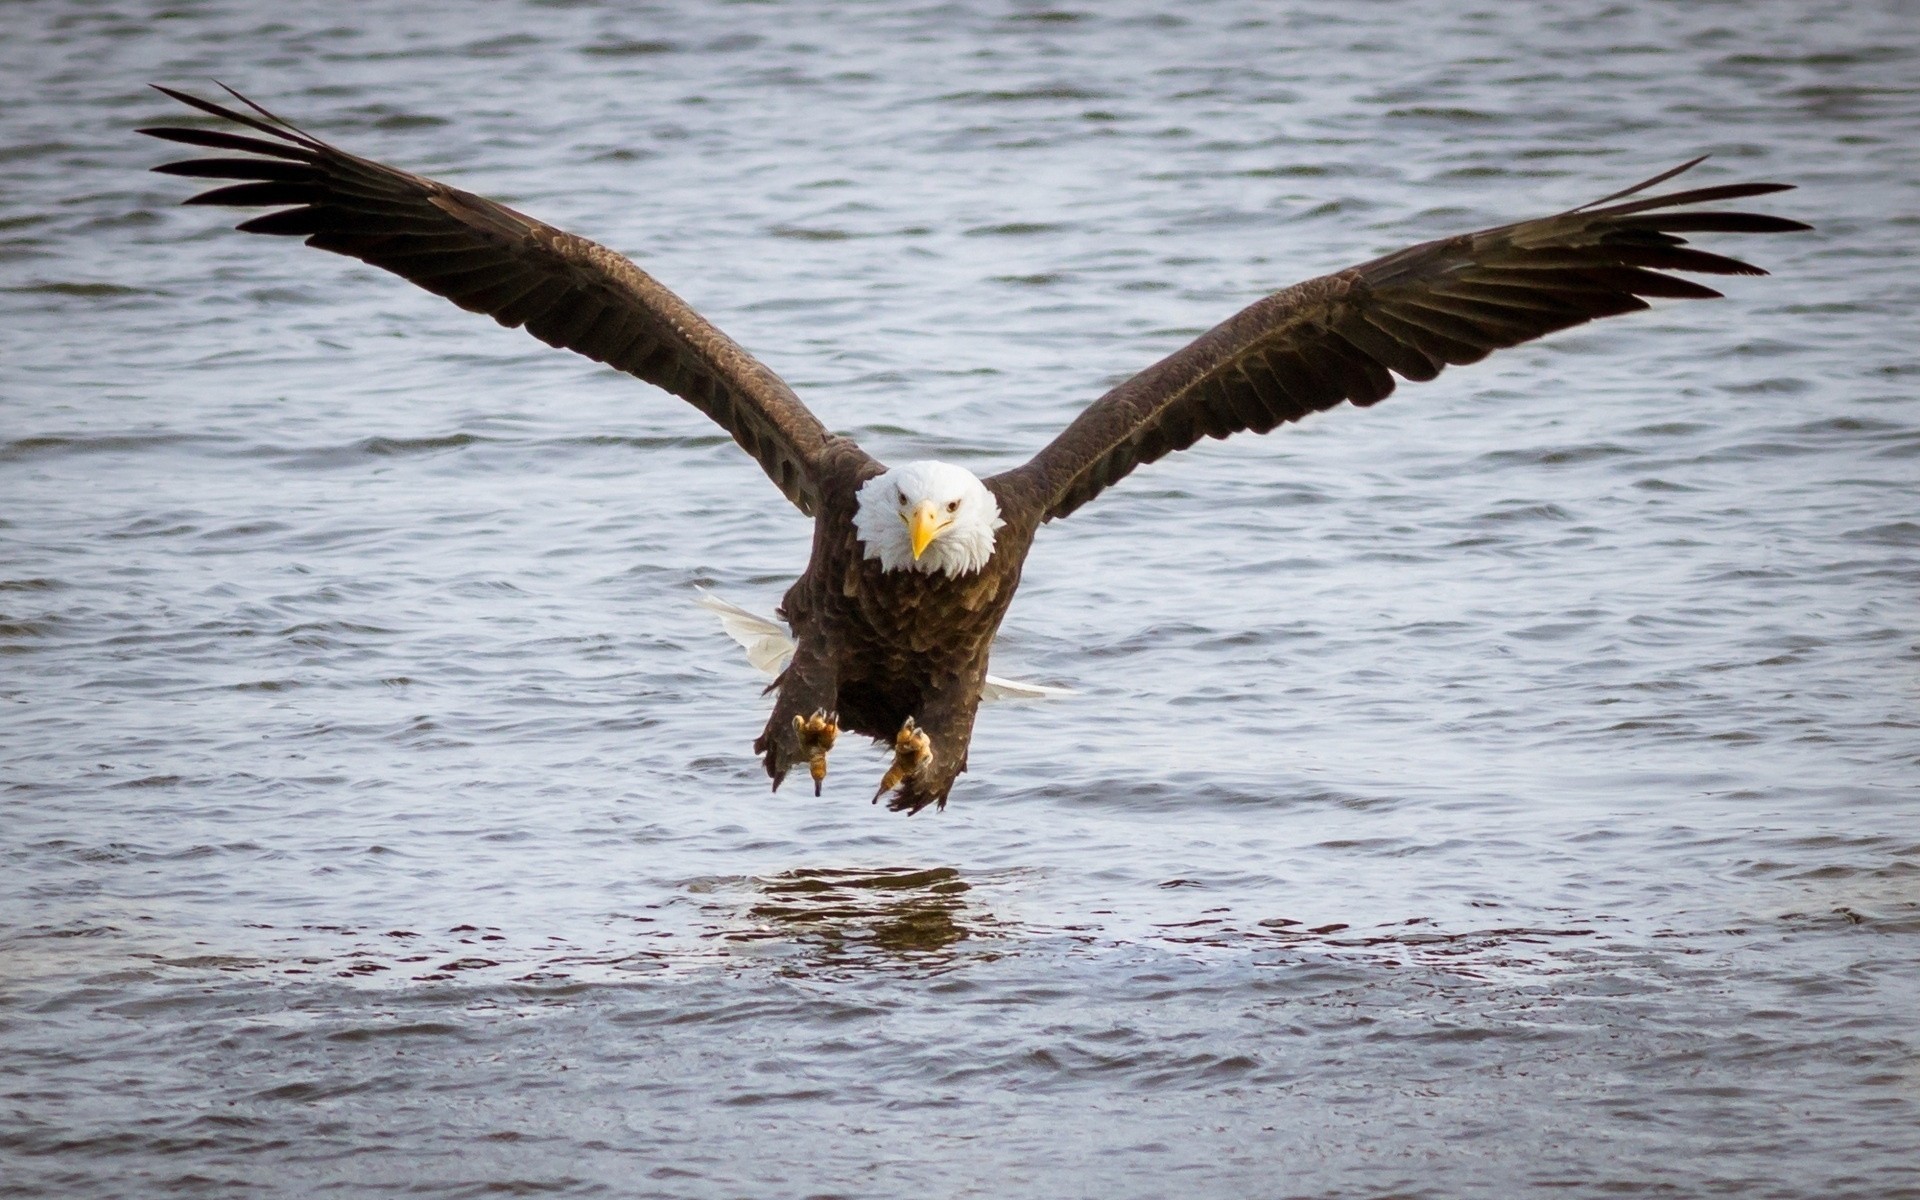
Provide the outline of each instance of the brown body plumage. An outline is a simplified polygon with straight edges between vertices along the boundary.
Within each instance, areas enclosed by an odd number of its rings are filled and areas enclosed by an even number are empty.
[[[995,492],[1005,524],[995,534],[992,556],[981,570],[960,576],[887,570],[865,554],[852,526],[858,488],[884,469],[849,444],[824,458],[812,553],[807,569],[785,594],[779,614],[795,632],[795,657],[776,682],[778,698],[766,729],[755,744],[777,786],[789,768],[806,757],[792,737],[792,719],[821,710],[838,712],[841,727],[890,742],[910,717],[936,747],[930,763],[904,781],[890,806],[911,811],[944,801],[958,775],[966,769],[966,753],[986,674],[991,644],[1016,590],[1031,541],[1041,521],[1040,508],[1015,488]]]
[[[466,308],[603,362],[685,398],[730,432],[791,501],[815,519],[812,560],[781,606],[797,645],[757,748],[776,787],[793,766],[811,761],[819,780],[834,724],[893,744],[897,759],[881,790],[895,790],[891,806],[911,812],[945,800],[966,759],[993,638],[1011,602],[1038,526],[1068,514],[1141,465],[1207,437],[1264,431],[1346,401],[1370,406],[1394,391],[1395,375],[1416,381],[1556,330],[1647,307],[1644,297],[1709,298],[1720,293],[1664,271],[1760,275],[1759,267],[1685,246],[1681,233],[1774,233],[1808,227],[1781,217],[1695,206],[1785,190],[1788,185],[1746,182],[1633,199],[1700,160],[1568,212],[1424,244],[1271,294],[1105,394],[1026,464],[982,481],[998,511],[984,558],[936,568],[921,562],[926,528],[954,526],[959,497],[940,515],[927,499],[900,490],[898,519],[915,523],[912,550],[881,551],[856,523],[898,534],[865,485],[896,475],[849,440],[829,433],[779,378],[623,256],[482,198],[330,147],[233,93],[255,116],[162,87],[166,95],[254,133],[180,126],[140,131],[175,142],[244,154],[164,164],[162,173],[243,181],[193,197],[188,203],[279,207],[238,227],[249,232],[289,235],[389,270]]]

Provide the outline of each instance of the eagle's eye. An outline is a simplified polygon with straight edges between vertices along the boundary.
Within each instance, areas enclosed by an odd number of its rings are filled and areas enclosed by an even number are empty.
[[[947,511],[950,513],[956,512],[960,504],[960,499],[955,499],[948,504]]]
[[[908,502],[903,488],[896,486],[896,492],[899,504],[904,508]]]

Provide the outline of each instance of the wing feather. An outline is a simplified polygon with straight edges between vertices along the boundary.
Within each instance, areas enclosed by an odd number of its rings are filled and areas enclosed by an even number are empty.
[[[153,127],[138,131],[174,143],[257,156],[200,158],[161,165],[160,173],[213,180],[236,180],[189,198],[187,204],[278,208],[238,225],[245,232],[306,238],[308,245],[368,262],[509,327],[521,327],[551,345],[577,352],[679,395],[723,426],[804,513],[818,508],[822,454],[835,439],[780,378],[624,256],[479,196],[339,150],[228,89],[253,115],[162,86],[158,91],[201,112],[254,131],[248,134],[188,127]]]
[[[1244,431],[1262,432],[1346,401],[1365,407],[1392,394],[1398,378],[1425,382],[1446,366],[1474,363],[1489,353],[1587,322],[1649,307],[1646,298],[1715,298],[1721,292],[1667,271],[1760,276],[1767,272],[1740,260],[1684,246],[1683,232],[1773,233],[1809,229],[1801,222],[1765,214],[1692,210],[1688,206],[1781,192],[1791,185],[1755,182],[1712,186],[1648,197],[1645,191],[1697,165],[1698,159],[1599,200],[1560,214],[1415,246],[1270,295],[1108,392],[1029,462],[988,482],[998,494],[1028,496],[1046,520],[1065,516],[1134,469],[1199,440]]]

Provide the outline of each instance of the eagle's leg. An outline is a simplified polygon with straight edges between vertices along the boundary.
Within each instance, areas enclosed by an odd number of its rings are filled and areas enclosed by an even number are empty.
[[[943,809],[955,780],[967,767],[967,754],[979,698],[979,678],[969,681],[957,680],[925,697],[915,718],[910,718],[893,739],[894,761],[882,782],[879,795],[892,791],[889,809],[914,814],[931,805]]]
[[[760,755],[776,792],[791,768],[804,762],[813,778],[817,796],[827,772],[826,757],[839,731],[837,678],[829,663],[809,650],[804,641],[785,671],[774,682],[779,694],[766,727],[752,749]]]
[[[795,714],[792,722],[800,749],[806,754],[816,797],[821,795],[823,782],[827,774],[827,754],[832,749],[839,731],[838,714],[816,709],[810,716],[804,717]]]
[[[931,740],[918,726],[913,717],[909,716],[893,739],[894,760],[885,774],[873,799],[876,803],[883,794],[901,787],[916,778],[932,766],[934,758]],[[897,800],[889,806],[898,808]]]

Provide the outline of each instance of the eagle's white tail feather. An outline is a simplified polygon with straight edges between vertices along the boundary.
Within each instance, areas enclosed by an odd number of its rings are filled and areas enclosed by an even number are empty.
[[[768,675],[776,675],[785,668],[794,653],[795,645],[787,629],[779,623],[740,607],[704,589],[699,589],[697,603],[718,615],[725,632],[743,648],[751,665]],[[1073,689],[1011,680],[989,675],[982,690],[982,700],[987,702],[1017,699],[1047,699],[1077,695]]]
[[[751,665],[766,674],[777,675],[784,669],[793,656],[796,645],[783,625],[738,606],[701,588],[697,600],[700,605],[717,614],[725,632],[743,648]]]
[[[1073,689],[1006,679],[989,674],[985,679],[981,694],[983,702],[1028,699],[1047,699],[1069,697],[1079,694]]]

